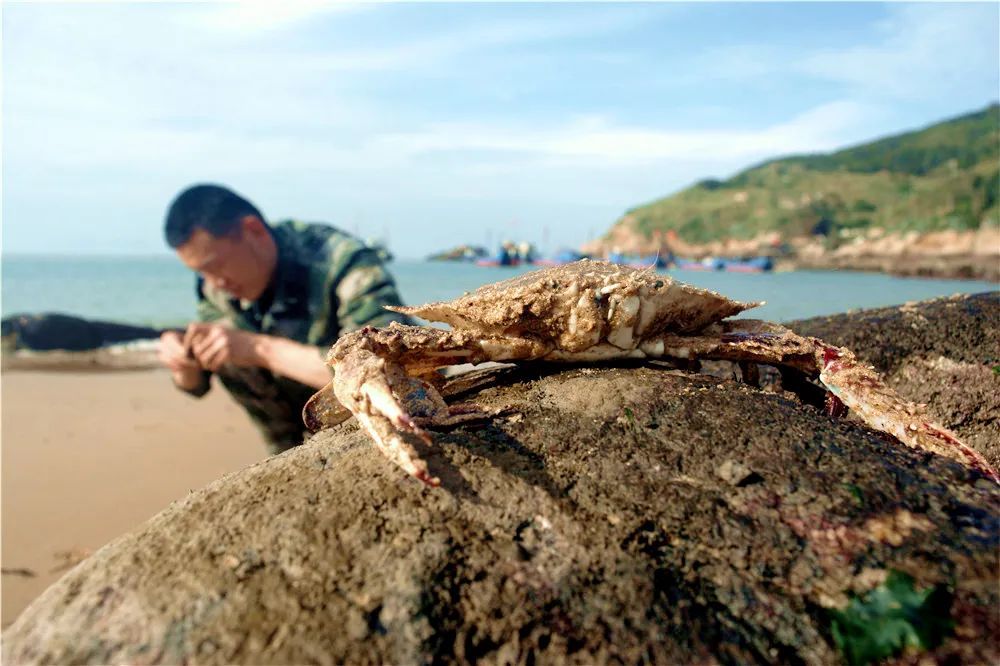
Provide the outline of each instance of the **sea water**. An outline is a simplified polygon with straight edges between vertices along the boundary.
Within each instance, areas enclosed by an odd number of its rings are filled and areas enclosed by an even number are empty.
[[[162,327],[183,325],[194,318],[195,278],[174,256],[137,257],[23,256],[4,256],[0,262],[2,273],[2,316],[58,312],[93,319]],[[901,304],[905,302],[963,293],[997,292],[998,284],[983,281],[900,278],[882,274],[836,271],[797,271],[752,274],[671,270],[663,272],[680,280],[722,293],[739,301],[766,301],[765,305],[747,314],[756,318],[783,321],[864,308]],[[534,267],[482,267],[466,263],[397,260],[387,265],[406,304],[416,304],[454,298],[481,285],[525,273]]]

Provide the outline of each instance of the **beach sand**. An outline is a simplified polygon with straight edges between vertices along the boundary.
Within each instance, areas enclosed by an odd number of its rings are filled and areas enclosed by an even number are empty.
[[[27,605],[62,574],[60,553],[70,553],[70,559],[94,550],[136,526],[187,493],[266,456],[263,440],[244,414],[218,385],[200,401],[174,389],[166,370],[83,372],[6,370],[0,375],[2,431],[2,626],[7,627]],[[8,571],[26,569],[36,573],[32,578]]]

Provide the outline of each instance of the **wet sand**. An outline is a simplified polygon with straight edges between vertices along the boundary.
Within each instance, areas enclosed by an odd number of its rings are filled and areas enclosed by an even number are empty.
[[[0,376],[0,408],[2,441],[2,564],[4,571],[31,570],[35,577],[6,572],[2,577],[2,625],[6,628],[31,601],[66,571],[52,571],[66,562],[58,554],[69,553],[71,560],[96,549],[136,526],[177,499],[219,477],[265,457],[263,441],[244,414],[218,385],[200,401],[175,390],[166,371],[68,372],[6,370]]]

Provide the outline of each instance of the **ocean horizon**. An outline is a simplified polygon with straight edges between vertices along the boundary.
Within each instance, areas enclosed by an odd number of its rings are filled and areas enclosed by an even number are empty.
[[[2,317],[18,314],[62,313],[92,319],[158,327],[182,326],[195,317],[195,276],[173,255],[113,255],[73,256],[11,254],[2,258]],[[745,301],[763,300],[767,303],[746,315],[779,322],[858,309],[897,305],[911,301],[956,294],[997,291],[998,285],[986,281],[895,277],[883,274],[840,271],[795,271],[750,274],[672,270],[658,271],[673,278]],[[522,274],[538,267],[482,267],[467,263],[398,259],[387,264],[405,304],[414,304],[455,298],[482,285]]]

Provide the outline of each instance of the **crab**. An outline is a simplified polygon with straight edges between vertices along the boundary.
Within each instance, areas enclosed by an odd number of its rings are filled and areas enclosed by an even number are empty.
[[[702,359],[738,361],[745,381],[755,382],[757,363],[798,371],[818,381],[827,392],[827,410],[834,417],[853,409],[863,422],[910,447],[952,458],[1000,483],[1000,478],[985,459],[948,430],[930,421],[922,406],[904,401],[871,367],[861,364],[852,352],[811,337],[800,336],[777,324],[751,319],[728,319],[763,302],[741,303],[711,291],[691,286],[649,269],[637,269],[600,261],[583,260],[484,286],[453,301],[387,309],[452,326],[450,330],[393,323],[385,328],[366,327],[344,335],[331,347],[326,361],[334,370],[334,380],[311,398],[303,410],[304,423],[311,432],[338,424],[353,415],[387,458],[412,476],[433,487],[440,484],[414,446],[414,438],[432,444],[427,427],[444,426],[492,416],[470,404],[447,405],[442,395],[462,390],[462,383],[443,385],[439,369],[452,365],[526,360],[577,363],[629,359],[677,360],[690,365]]]

